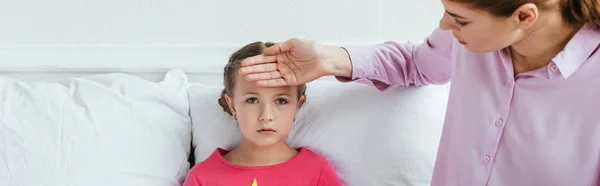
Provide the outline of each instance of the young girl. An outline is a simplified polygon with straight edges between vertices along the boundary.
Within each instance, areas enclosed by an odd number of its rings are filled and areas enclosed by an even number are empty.
[[[224,88],[221,97],[218,101],[225,111],[237,121],[243,137],[241,144],[230,151],[218,148],[208,158],[191,169],[185,181],[184,186],[288,186],[338,186],[342,185],[336,174],[332,165],[324,158],[304,147],[297,149],[288,146],[285,141],[293,123],[298,109],[305,100],[305,85],[268,88],[257,87],[252,83],[248,83],[238,72],[241,66],[241,61],[249,57],[261,54],[265,48],[274,45],[271,43],[254,42],[245,46],[232,55],[224,70]]]

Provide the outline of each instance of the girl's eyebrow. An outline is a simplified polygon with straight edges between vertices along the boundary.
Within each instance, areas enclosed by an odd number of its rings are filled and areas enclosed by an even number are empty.
[[[288,97],[292,95],[288,93],[280,93],[275,95],[276,97],[281,96],[288,96]],[[260,95],[256,92],[246,92],[242,95]]]
[[[279,94],[275,95],[277,96],[290,96],[290,94],[286,93],[281,93]]]

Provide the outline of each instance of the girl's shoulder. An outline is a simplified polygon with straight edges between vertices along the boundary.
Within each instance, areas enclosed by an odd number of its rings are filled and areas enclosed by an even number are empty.
[[[195,165],[192,169],[197,169],[192,172],[202,171],[200,172],[208,171],[212,172],[216,170],[231,169],[241,170],[245,169],[250,170],[259,170],[289,168],[296,169],[294,168],[315,169],[322,169],[325,167],[332,166],[328,159],[319,153],[318,150],[314,150],[307,147],[298,147],[298,154],[293,158],[287,161],[280,164],[265,166],[248,167],[231,164],[224,159],[223,155],[229,151],[222,149],[218,148],[208,157],[204,160]]]
[[[299,153],[298,154],[297,156],[300,158],[307,159],[313,161],[327,161],[327,159],[319,153],[318,153],[307,147],[303,147],[305,146],[298,148]]]
[[[304,162],[299,161],[302,168],[296,170],[296,172],[307,175],[312,175],[319,178],[314,185],[342,186],[343,185],[337,174],[333,165],[328,159],[322,155],[320,155],[324,153],[319,153],[305,147],[302,147],[298,156],[303,156]]]
[[[194,171],[194,172],[214,169],[216,167],[220,167],[218,166],[222,164],[223,158],[223,154],[227,153],[227,150],[225,150],[221,148],[216,148],[210,156],[198,163],[191,168],[190,172]]]
[[[299,147],[299,152],[296,158],[297,163],[304,165],[316,165],[319,167],[327,166],[331,166],[331,164],[327,158],[317,151],[311,149],[307,147]]]

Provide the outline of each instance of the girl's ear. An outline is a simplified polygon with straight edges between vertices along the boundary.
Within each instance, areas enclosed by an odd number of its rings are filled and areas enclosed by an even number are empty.
[[[302,106],[306,99],[307,98],[303,95],[304,96],[301,96],[298,102],[298,107],[299,109],[301,105]]]
[[[233,103],[233,99],[227,94],[225,94],[225,100],[228,106],[230,112],[235,118],[236,114],[236,111]]]

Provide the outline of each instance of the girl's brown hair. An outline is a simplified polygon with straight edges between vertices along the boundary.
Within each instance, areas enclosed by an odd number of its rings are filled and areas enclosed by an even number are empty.
[[[225,98],[225,95],[232,95],[236,81],[237,73],[241,66],[241,61],[249,57],[259,55],[263,53],[264,49],[270,47],[274,45],[274,43],[268,42],[265,43],[261,42],[255,42],[247,45],[243,47],[231,55],[227,64],[224,69],[223,83],[224,87],[222,91],[221,96],[218,100],[219,105],[223,108],[224,111],[231,115],[232,115]],[[305,95],[306,89],[306,85],[302,84],[298,86],[298,99]]]
[[[491,14],[498,16],[510,16],[516,9],[525,4],[532,3],[536,4],[541,9],[549,9],[554,7],[554,2],[560,3],[560,8],[564,17],[570,24],[575,25],[588,24],[592,27],[596,28],[600,28],[600,4],[598,0],[452,0],[450,1],[473,5],[477,8],[489,11]]]

